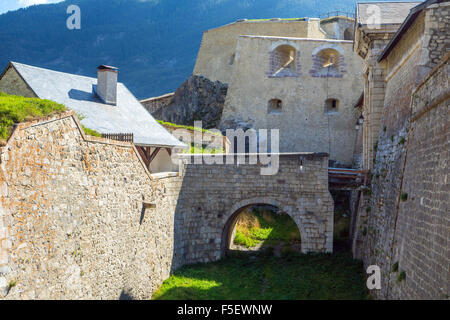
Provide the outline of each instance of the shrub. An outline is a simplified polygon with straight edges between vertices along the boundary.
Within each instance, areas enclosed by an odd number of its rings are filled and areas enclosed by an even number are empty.
[[[399,262],[395,262],[392,267],[392,272],[397,272],[399,268]]]
[[[17,280],[11,280],[8,285],[10,289],[16,286],[17,284]]]
[[[398,276],[397,278],[397,282],[401,282],[405,280],[406,278],[406,273],[405,271],[401,271]]]
[[[168,122],[165,122],[161,120],[157,120],[161,125],[168,126],[175,128],[185,129],[195,131],[206,133],[213,134],[213,135],[222,136],[222,134],[218,132],[212,131],[198,127],[191,126],[185,125],[176,124]]]
[[[406,193],[402,193],[400,198],[402,199],[400,200],[404,202],[407,201],[408,197],[408,194]]]

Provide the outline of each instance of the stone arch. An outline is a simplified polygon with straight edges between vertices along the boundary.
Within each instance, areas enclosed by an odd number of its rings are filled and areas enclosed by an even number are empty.
[[[270,55],[270,70],[269,75],[272,77],[282,78],[287,77],[298,77],[300,72],[299,55],[298,49],[297,47],[287,43],[283,43],[276,46],[272,48]]]
[[[221,258],[225,257],[229,244],[231,240],[232,232],[237,222],[237,218],[244,209],[251,206],[256,205],[270,205],[278,208],[282,212],[288,214],[296,224],[300,232],[301,241],[302,245],[302,251],[306,253],[306,248],[307,247],[303,248],[303,243],[307,243],[307,234],[303,224],[302,223],[299,215],[294,215],[292,207],[284,204],[276,199],[270,198],[260,198],[251,198],[240,201],[234,204],[228,212],[226,216],[223,217],[222,222],[223,228],[222,232],[221,247]]]
[[[344,40],[349,40],[353,41],[354,39],[354,32],[353,28],[350,27],[348,28],[344,31]]]
[[[314,55],[316,55],[321,51],[328,49],[332,49],[336,51],[341,55],[344,55],[345,53],[342,47],[336,44],[331,44],[325,43],[327,44],[324,44],[315,48],[312,53]]]
[[[317,47],[313,52],[313,61],[314,65],[310,72],[313,77],[332,77],[341,78],[344,72],[346,72],[345,67],[345,58],[343,50],[338,46],[334,45],[328,46],[322,45],[324,46]]]

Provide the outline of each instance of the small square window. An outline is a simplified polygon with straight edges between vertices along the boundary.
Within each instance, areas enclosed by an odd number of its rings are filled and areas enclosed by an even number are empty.
[[[282,112],[282,101],[279,99],[273,99],[269,101],[268,106],[268,113],[271,114],[281,114]]]
[[[339,103],[340,102],[336,99],[327,99],[325,103],[325,113],[331,114],[336,113],[338,113]]]

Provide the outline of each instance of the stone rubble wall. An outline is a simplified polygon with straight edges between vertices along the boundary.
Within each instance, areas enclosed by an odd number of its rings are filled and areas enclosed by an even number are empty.
[[[202,121],[202,128],[209,129],[218,128],[218,124],[222,115],[226,95],[229,86],[218,81],[214,82],[202,76],[192,75],[177,89],[170,103],[158,112],[153,113],[154,117],[160,120],[177,124],[194,126],[194,121]]]
[[[430,6],[426,9],[425,28],[426,28],[425,35],[424,44],[427,51],[427,59],[428,61],[427,66],[431,68],[435,67],[440,61],[450,50],[450,2],[445,2],[443,3],[437,3]]]
[[[1,246],[0,257],[0,282],[3,292],[8,291],[7,299],[148,299],[160,285],[181,262],[177,257],[174,242],[174,213],[182,177],[159,179],[151,177],[131,144],[84,136],[73,111],[44,122],[20,124],[7,144],[1,151],[0,190],[1,197],[0,218]],[[156,209],[143,209],[144,202],[155,203]]]
[[[175,93],[170,93],[162,96],[156,97],[155,97],[143,100],[140,101],[146,110],[156,118],[159,119],[157,116],[159,116],[162,114],[162,110],[169,105],[172,101],[173,97]]]

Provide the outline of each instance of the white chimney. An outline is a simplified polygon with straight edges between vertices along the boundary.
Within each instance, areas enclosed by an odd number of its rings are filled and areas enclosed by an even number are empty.
[[[118,72],[118,68],[113,67],[104,65],[98,67],[97,93],[104,103],[109,104],[116,105],[117,101],[117,90]]]

